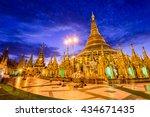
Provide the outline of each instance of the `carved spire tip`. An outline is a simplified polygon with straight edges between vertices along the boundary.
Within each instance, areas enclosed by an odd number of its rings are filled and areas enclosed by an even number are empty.
[[[92,13],[92,17],[91,15],[93,21],[94,19],[95,21],[95,17],[93,11]]]

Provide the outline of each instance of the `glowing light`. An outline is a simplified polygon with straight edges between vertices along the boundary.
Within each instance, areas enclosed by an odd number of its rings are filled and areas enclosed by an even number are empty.
[[[65,40],[64,44],[65,42],[65,45],[68,45],[68,40]]]
[[[22,72],[22,69],[19,69],[20,72]]]
[[[67,45],[73,45],[78,43],[78,37],[77,36],[73,36],[71,37],[67,37],[67,39],[65,39],[64,44]]]
[[[71,43],[72,41],[71,37],[70,39],[69,37],[68,42]]]
[[[77,37],[73,37],[73,42],[76,43],[78,42],[78,38]]]

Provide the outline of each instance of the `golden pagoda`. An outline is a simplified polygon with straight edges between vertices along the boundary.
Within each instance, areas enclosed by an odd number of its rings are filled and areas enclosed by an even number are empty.
[[[57,77],[58,75],[58,64],[56,56],[54,56],[53,67],[52,72],[53,70],[53,77]]]
[[[88,77],[98,77],[98,75],[104,79],[104,76],[106,76],[106,74],[102,74],[100,71],[101,68],[102,73],[103,71],[104,73],[104,68],[107,66],[98,65],[101,61],[104,64],[106,64],[107,60],[107,58],[106,56],[112,55],[113,58],[113,56],[118,54],[118,52],[117,50],[112,48],[109,44],[108,45],[101,34],[100,34],[96,23],[94,14],[92,12],[91,21],[91,28],[89,37],[83,50],[77,55],[76,54],[74,65],[73,64],[75,72],[82,71],[80,72],[84,72],[85,76]],[[100,68],[99,70],[98,67],[100,67]]]
[[[110,45],[106,43],[104,39],[99,32],[98,27],[97,29],[97,25],[96,23],[94,14],[92,12],[92,15],[91,20],[92,18],[91,28],[90,35],[86,43],[86,45],[84,49],[77,55],[77,58],[81,58],[82,60],[82,57],[85,57],[85,61],[88,62],[88,60],[91,55],[97,60],[98,60],[98,56],[100,56],[102,52],[101,51],[101,46],[103,46],[104,51],[103,49],[105,55],[113,54],[117,54],[117,50],[116,50],[111,47],[110,46]],[[93,59],[92,57],[91,59]]]
[[[42,68],[45,67],[44,58],[44,44],[43,44],[41,49],[39,53],[39,55],[34,65],[34,67],[38,68]]]
[[[18,70],[22,71],[26,66],[26,61],[24,56],[23,54],[19,61],[17,68]]]
[[[53,63],[52,62],[52,58],[51,56],[47,67],[49,70],[52,70]]]
[[[28,69],[29,68],[33,67],[33,54],[31,54],[30,58],[27,64]]]
[[[31,54],[30,58],[27,64],[25,72],[26,75],[34,75],[33,62],[33,54]]]

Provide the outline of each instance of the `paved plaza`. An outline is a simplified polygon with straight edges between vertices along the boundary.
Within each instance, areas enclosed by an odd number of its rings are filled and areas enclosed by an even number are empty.
[[[130,84],[116,84],[111,86],[107,84],[86,84],[88,85],[83,87],[85,88],[75,88],[73,87],[77,84],[72,82],[68,83],[66,81],[65,85],[67,86],[58,85],[60,84],[60,81],[55,81],[49,82],[51,81],[37,78],[28,77],[26,80],[23,80],[23,78],[19,77],[18,78],[14,78],[8,83],[12,86],[27,92],[44,96],[49,97],[61,99],[72,100],[141,100],[150,99],[150,92],[146,91],[144,86],[146,85],[150,85],[150,83],[146,83]]]

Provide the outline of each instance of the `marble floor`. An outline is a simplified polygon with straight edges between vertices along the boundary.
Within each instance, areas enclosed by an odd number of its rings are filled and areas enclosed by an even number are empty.
[[[10,82],[9,80],[9,84],[19,89],[36,94],[44,96],[62,99],[71,100],[145,100],[150,99],[150,92],[145,90],[145,85],[150,85],[150,83],[129,84],[125,84],[111,85],[111,86],[107,84],[88,84],[82,88],[75,88],[73,87],[77,84],[75,83],[64,83],[65,85],[66,86],[58,85],[62,82],[58,81],[54,81],[50,82],[49,80],[39,79],[40,78],[29,77],[25,80],[24,80],[20,77],[16,77],[18,78],[13,78]]]

